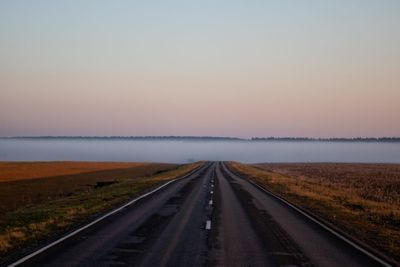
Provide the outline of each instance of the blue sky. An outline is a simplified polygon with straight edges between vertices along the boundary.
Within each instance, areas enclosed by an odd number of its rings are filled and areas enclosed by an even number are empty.
[[[0,111],[1,135],[176,135],[293,136],[376,136],[400,134],[399,107],[397,101],[400,97],[400,1],[286,1],[0,1]]]

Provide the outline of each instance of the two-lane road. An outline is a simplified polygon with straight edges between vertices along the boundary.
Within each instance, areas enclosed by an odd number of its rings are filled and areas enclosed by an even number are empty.
[[[381,266],[385,264],[358,249],[281,201],[267,193],[249,181],[231,172],[224,163],[206,163],[202,168],[187,176],[171,183],[161,189],[97,223],[36,255],[26,259],[20,266],[195,266],[377,266]]]

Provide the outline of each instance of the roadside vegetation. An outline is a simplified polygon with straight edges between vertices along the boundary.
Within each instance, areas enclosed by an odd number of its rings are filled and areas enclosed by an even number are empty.
[[[370,246],[383,252],[398,261],[400,260],[400,164],[327,164],[323,163],[303,164],[268,164],[246,165],[230,161],[229,166],[233,171],[243,174],[265,188],[283,197],[289,201],[313,214]]]
[[[33,198],[27,203],[20,203],[11,209],[3,209],[0,215],[0,263],[14,254],[38,245],[54,237],[59,236],[76,227],[83,224],[105,212],[132,199],[166,181],[176,178],[189,172],[203,163],[194,163],[185,165],[161,164],[146,164],[144,169],[142,165],[135,167],[62,176],[15,181],[13,183],[20,182],[13,186],[13,192],[8,192],[8,187],[2,184],[11,182],[0,182],[0,202],[13,202],[8,197],[13,196],[17,199],[31,191],[31,197],[40,192],[41,198]],[[31,184],[32,180],[39,184]],[[52,180],[58,181],[56,183],[50,182]],[[55,190],[58,194],[53,194]]]

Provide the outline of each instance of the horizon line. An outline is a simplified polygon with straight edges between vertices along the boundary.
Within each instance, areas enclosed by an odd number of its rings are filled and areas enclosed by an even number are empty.
[[[400,136],[385,136],[373,137],[369,136],[363,137],[364,136],[350,137],[317,137],[295,136],[273,136],[261,137],[257,136],[246,138],[237,137],[231,136],[211,136],[206,135],[202,136],[184,135],[141,135],[133,136],[125,135],[121,136],[113,135],[108,136],[84,135],[69,135],[65,136],[59,135],[40,135],[36,136],[0,136],[0,139],[69,139],[206,139],[210,140],[214,139],[219,140],[223,139],[227,140],[246,141],[272,141],[276,140],[299,141],[400,141]]]

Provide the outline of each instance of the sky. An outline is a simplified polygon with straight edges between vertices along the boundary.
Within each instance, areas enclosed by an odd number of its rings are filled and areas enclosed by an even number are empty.
[[[265,136],[350,137],[361,136],[400,136],[400,0],[308,0],[244,1],[228,0],[136,1],[8,0],[0,0],[0,136],[73,135],[190,135],[233,136],[242,137]]]

